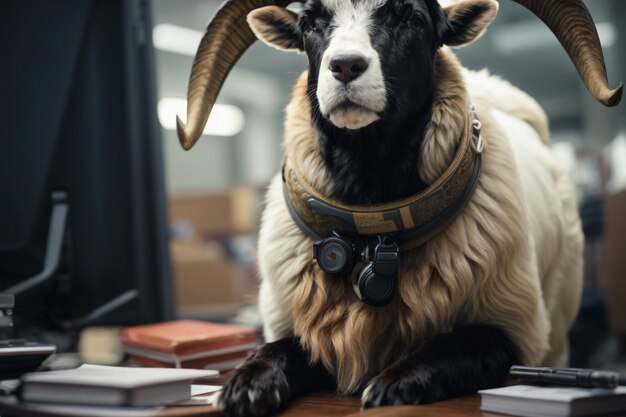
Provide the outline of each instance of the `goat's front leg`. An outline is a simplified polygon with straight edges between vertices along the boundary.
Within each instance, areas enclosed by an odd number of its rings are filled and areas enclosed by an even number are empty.
[[[362,406],[368,408],[390,405],[423,404],[475,393],[479,390],[491,388],[503,385],[507,377],[510,367],[518,361],[518,351],[515,345],[503,331],[491,326],[474,326],[456,330],[451,333],[437,335],[421,350],[398,361],[372,379],[362,395]]]
[[[308,354],[302,349],[298,338],[286,338],[275,342],[266,344],[257,349],[242,366],[235,370],[224,386],[217,404],[222,407],[227,415],[233,417],[263,416],[286,407],[291,399],[316,390],[332,389],[334,385],[333,380],[322,365],[311,365]]]

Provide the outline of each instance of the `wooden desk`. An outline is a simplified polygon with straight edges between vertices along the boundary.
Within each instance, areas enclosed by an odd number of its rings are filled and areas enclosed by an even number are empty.
[[[480,417],[497,416],[493,414],[480,412],[479,407],[480,402],[479,395],[427,405],[418,406],[386,407],[364,411],[360,411],[360,400],[359,396],[347,397],[342,397],[329,393],[316,393],[294,401],[288,410],[274,416],[279,417],[407,417],[412,416],[429,417],[433,416],[442,417]],[[45,406],[36,407],[0,401],[0,415],[4,416],[29,417],[66,417],[68,414],[60,414],[46,410]],[[156,411],[151,415],[155,417],[198,417],[202,416],[215,417],[223,416],[221,412],[213,407],[207,406],[189,406],[185,407],[171,407]],[[98,416],[107,417],[106,409]]]
[[[428,417],[434,416],[441,417],[480,417],[497,416],[494,414],[484,413],[479,410],[480,404],[480,399],[478,395],[428,405],[395,407],[385,407],[360,411],[360,397],[339,397],[335,395],[326,393],[318,393],[296,400],[288,410],[277,415],[281,417],[312,417],[316,416],[341,417],[347,416],[354,417],[407,417],[411,416]]]
[[[339,396],[333,393],[315,393],[293,401],[288,409],[271,417],[342,417],[346,416],[355,417],[403,417],[414,416],[427,417],[431,416],[446,417],[487,417],[496,415],[488,413],[483,413],[479,410],[480,404],[480,399],[478,395],[428,405],[396,407],[385,407],[364,411],[360,411],[360,396]],[[9,397],[0,397],[0,416],[33,417],[68,417],[68,414],[52,410],[44,405],[28,405],[19,403]],[[180,406],[146,410],[146,417],[220,417],[224,414],[212,406]],[[94,414],[88,414],[92,417],[112,417],[113,413],[109,413],[104,409]],[[213,384],[222,385],[229,376],[223,373]],[[73,416],[80,417],[86,417],[78,410]],[[119,412],[116,417],[120,416]]]
[[[394,407],[384,407],[360,412],[360,397],[340,397],[330,393],[318,393],[304,397],[293,402],[289,409],[271,417],[397,417],[503,417],[498,414],[480,412],[480,397],[476,395],[427,405]],[[219,410],[208,406],[190,406],[186,407],[171,407],[155,411],[145,417],[218,417],[223,415]],[[2,417],[9,416],[24,417],[67,417],[67,414],[51,413],[44,408],[35,409],[9,403],[0,399],[0,413]],[[112,417],[105,412],[97,417]],[[624,413],[612,417],[626,417]],[[85,417],[78,414],[77,417]]]
[[[362,411],[360,409],[360,400],[359,396],[342,397],[329,393],[315,393],[294,401],[289,409],[271,417],[503,417],[503,415],[480,411],[480,395],[475,395],[427,405],[414,406],[384,407]],[[208,411],[211,417],[223,415],[213,408],[206,408],[203,415],[199,409],[200,414],[184,414],[180,407],[167,409],[162,415],[170,417],[207,415]],[[626,417],[626,414],[618,414],[611,417]]]

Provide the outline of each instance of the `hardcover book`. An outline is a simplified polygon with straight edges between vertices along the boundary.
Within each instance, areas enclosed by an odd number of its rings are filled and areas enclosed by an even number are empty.
[[[191,395],[191,384],[193,380],[210,378],[214,378],[219,374],[215,371],[180,369],[136,368],[90,365],[85,364],[76,369],[30,373],[23,376],[20,391],[20,399],[25,402],[85,405],[112,406],[158,406],[189,399]]]
[[[154,366],[202,368],[208,368],[220,370],[232,369],[245,360],[251,350],[258,346],[256,330],[250,327],[212,323],[192,320],[181,320],[171,322],[126,328],[122,333],[122,340],[125,350],[134,361],[145,366]]]
[[[594,389],[521,385],[481,391],[481,410],[485,411],[518,416],[537,417],[575,417],[598,416],[621,412],[626,412],[626,387],[619,387],[615,389],[608,389],[598,388]]]

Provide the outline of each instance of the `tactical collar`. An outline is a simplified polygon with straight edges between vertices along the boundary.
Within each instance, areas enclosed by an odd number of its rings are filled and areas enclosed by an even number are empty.
[[[464,209],[476,188],[481,172],[481,155],[483,148],[481,133],[481,124],[472,106],[469,110],[468,122],[453,161],[440,178],[426,189],[413,196],[387,203],[371,205],[346,205],[337,200],[321,195],[304,178],[290,160],[286,160],[283,169],[284,194],[290,214],[298,226],[314,240],[322,239],[335,232],[341,235],[359,237],[382,236],[391,236],[402,250],[414,249],[432,238],[454,220]]]

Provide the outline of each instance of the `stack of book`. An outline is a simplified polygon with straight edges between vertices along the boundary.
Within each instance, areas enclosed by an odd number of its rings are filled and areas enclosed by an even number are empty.
[[[129,355],[132,361],[141,366],[210,369],[222,371],[233,369],[243,362],[254,348],[258,346],[256,330],[250,327],[212,323],[189,320],[180,320],[171,322],[149,325],[130,327],[123,330],[122,337],[125,352]]]

